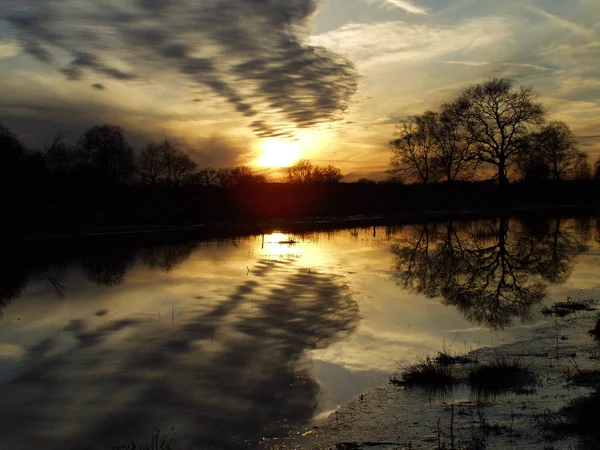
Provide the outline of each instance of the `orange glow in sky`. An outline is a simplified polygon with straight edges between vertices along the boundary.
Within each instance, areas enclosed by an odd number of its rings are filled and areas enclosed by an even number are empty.
[[[301,157],[301,145],[299,141],[293,141],[284,139],[270,138],[260,142],[259,147],[261,154],[256,161],[255,165],[263,167],[286,167],[294,164]]]

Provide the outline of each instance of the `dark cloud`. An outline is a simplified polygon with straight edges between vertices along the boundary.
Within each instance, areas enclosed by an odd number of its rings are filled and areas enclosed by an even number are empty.
[[[195,142],[193,147],[189,149],[191,157],[202,167],[212,167],[216,168],[227,167],[233,167],[244,163],[244,155],[248,154],[247,148],[232,141],[223,136],[218,135],[214,135]]]
[[[103,84],[99,83],[95,83],[91,85],[92,88],[98,90],[105,90],[106,88]]]
[[[291,135],[294,128],[304,128],[334,120],[348,107],[357,86],[358,74],[350,61],[324,48],[309,45],[305,38],[305,26],[317,7],[317,0],[125,0],[121,1],[109,0],[100,4],[91,0],[56,0],[41,2],[37,0],[8,0],[8,21],[16,31],[25,50],[38,60],[55,64],[68,80],[81,80],[89,71],[122,81],[137,79],[150,80],[175,74],[192,81],[194,87],[205,86],[232,105],[235,110],[247,117],[252,117],[252,129],[260,136]],[[69,61],[62,60],[65,54],[69,55]]]

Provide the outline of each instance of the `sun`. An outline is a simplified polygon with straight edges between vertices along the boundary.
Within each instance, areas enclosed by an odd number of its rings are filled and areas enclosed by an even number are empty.
[[[286,167],[291,165],[299,159],[301,151],[300,142],[296,141],[274,138],[269,138],[264,140],[260,144],[261,155],[256,161],[256,165],[263,167]]]

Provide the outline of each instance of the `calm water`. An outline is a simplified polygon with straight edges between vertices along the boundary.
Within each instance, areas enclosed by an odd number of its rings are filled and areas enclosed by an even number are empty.
[[[370,227],[291,235],[275,229],[271,234],[226,240],[178,243],[125,250],[109,248],[81,259],[62,258],[59,264],[46,255],[38,261],[16,256],[0,282],[0,449],[59,448],[103,448],[130,440],[150,442],[156,428],[173,436],[178,448],[224,448],[255,447],[263,437],[276,437],[310,426],[368,387],[383,383],[399,364],[446,347],[458,352],[525,338],[531,328],[543,324],[542,306],[558,300],[594,297],[599,283],[600,264],[595,221],[554,219],[497,219],[491,220],[394,227]]]

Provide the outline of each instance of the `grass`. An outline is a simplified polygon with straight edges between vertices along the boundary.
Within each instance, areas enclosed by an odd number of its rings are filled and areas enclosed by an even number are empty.
[[[562,318],[577,312],[588,311],[592,311],[596,310],[595,305],[597,304],[597,300],[591,299],[579,300],[575,301],[567,296],[567,300],[562,302],[556,302],[550,307],[544,307],[541,311],[544,316],[554,316]]]
[[[474,364],[478,362],[478,361],[471,359],[465,355],[453,355],[445,350],[438,352],[437,356],[434,358],[434,362],[442,366],[448,366],[459,365]]]
[[[161,431],[155,428],[155,432],[152,434],[151,441],[149,442],[140,443],[132,442],[121,445],[115,445],[111,447],[111,450],[174,450],[173,445],[173,441],[170,433],[166,434],[164,437],[160,435]]]
[[[459,381],[453,376],[451,366],[441,364],[430,357],[426,357],[425,359],[414,364],[403,367],[402,372],[398,375],[393,375],[390,380],[392,385],[407,387],[418,386],[437,389],[445,389],[450,388]]]
[[[579,435],[583,438],[584,448],[600,448],[600,428],[598,425],[598,411],[600,411],[600,390],[588,396],[574,400],[567,405],[561,412],[565,416],[566,422],[560,427],[569,432]]]
[[[589,331],[589,334],[593,336],[595,340],[600,340],[600,315],[598,315],[596,322],[596,323],[593,329]]]
[[[512,391],[517,393],[526,392],[526,389],[534,385],[536,380],[535,374],[523,366],[518,359],[511,359],[506,356],[497,354],[495,359],[487,363],[482,364],[471,370],[468,376],[467,383],[478,393],[486,395],[495,394]]]

